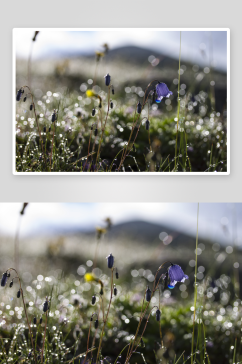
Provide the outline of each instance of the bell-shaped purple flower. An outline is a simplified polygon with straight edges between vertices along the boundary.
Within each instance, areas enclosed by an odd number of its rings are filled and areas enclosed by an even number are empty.
[[[112,254],[111,254],[106,258],[107,260],[108,268],[111,269],[113,268],[114,262],[114,258]]]
[[[168,284],[168,288],[173,289],[175,286],[177,282],[184,282],[186,278],[187,279],[190,278],[186,275],[185,275],[182,269],[179,265],[171,265],[168,270],[168,274],[170,279],[170,283]]]
[[[170,91],[165,83],[158,83],[156,86],[156,102],[159,103],[160,103],[163,98],[165,97],[169,97],[169,96],[174,94]]]
[[[105,80],[105,85],[108,86],[109,86],[111,81],[111,77],[108,72],[107,75],[104,76]]]

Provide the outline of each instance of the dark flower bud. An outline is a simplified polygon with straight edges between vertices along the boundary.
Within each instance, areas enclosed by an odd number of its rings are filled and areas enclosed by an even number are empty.
[[[112,110],[113,108],[113,102],[111,100],[110,107]]]
[[[116,274],[115,272],[116,278],[117,280],[119,278],[119,274],[116,268]]]
[[[114,262],[114,258],[112,254],[111,254],[107,257],[107,261],[108,267],[109,269],[113,268]]]
[[[149,120],[147,118],[146,123],[146,130],[149,130],[150,124]]]
[[[28,359],[29,358],[32,356],[32,352],[30,351],[28,355]]]
[[[11,281],[9,287],[12,288],[13,286],[13,281]]]
[[[56,120],[56,112],[53,112],[51,119],[52,122],[55,122]]]
[[[41,356],[39,354],[37,357],[38,362],[39,361],[41,360]]]
[[[79,110],[77,113],[77,117],[81,117],[81,112]]]
[[[156,320],[159,321],[160,321],[161,313],[159,309],[157,309],[156,314]]]
[[[43,320],[41,316],[39,323],[40,324],[42,324],[42,320]]]
[[[111,77],[108,73],[106,74],[108,75],[104,76],[105,80],[105,85],[108,86],[109,86],[111,81]]]
[[[44,133],[46,133],[46,127],[43,128]]]
[[[43,305],[43,312],[47,312],[48,308],[48,301],[46,300]]]
[[[112,93],[114,96],[115,91],[114,93],[114,88],[112,86]]]
[[[95,321],[95,325],[94,323],[95,327],[96,330],[98,327],[98,325],[99,323],[97,318]]]
[[[149,302],[150,302],[151,298],[151,291],[148,285],[146,292],[146,301]]]
[[[17,293],[17,298],[20,298],[21,293],[20,288]]]
[[[137,107],[137,113],[140,114],[141,112],[142,106],[140,102],[138,102]]]
[[[21,89],[19,90],[18,90],[16,98],[17,101],[20,101],[22,94],[22,89]]]
[[[117,294],[117,289],[118,288],[114,287],[114,296],[118,295]]]
[[[27,98],[27,96],[25,96],[23,100],[23,102],[26,102]]]
[[[7,274],[7,272],[6,272],[4,273],[3,273],[1,281],[1,286],[4,287],[6,285],[8,277]]]
[[[17,355],[20,356],[21,356],[21,351],[19,351]]]
[[[100,295],[103,295],[103,288],[101,288],[100,291]]]
[[[51,132],[51,127],[49,127],[49,132]]]
[[[94,107],[92,110],[92,116],[95,116],[96,111]]]
[[[96,128],[95,128],[94,134],[96,137],[98,133],[98,129]]]
[[[31,104],[30,106],[30,110],[31,112],[33,108],[33,104]]]
[[[96,302],[96,296],[94,296],[96,295],[92,296],[92,304],[93,306]]]
[[[37,323],[37,321],[36,317],[34,317],[33,322],[36,326]]]

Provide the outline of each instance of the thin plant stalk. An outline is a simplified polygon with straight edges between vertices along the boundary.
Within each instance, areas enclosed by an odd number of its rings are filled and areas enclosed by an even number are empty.
[[[17,270],[13,268],[10,268],[6,270],[9,271],[13,270],[17,275],[15,278],[17,278],[19,282],[20,290],[22,298],[25,314],[29,330],[31,341],[32,346],[34,354],[34,359],[36,364],[37,364],[36,354],[35,353],[35,348],[33,340],[33,337],[30,324],[29,321],[27,313],[26,305],[25,302],[22,288],[21,283],[21,281],[18,274]]]
[[[50,161],[50,171],[51,173],[52,163],[52,158],[53,148],[55,133],[55,122],[54,120],[53,135],[51,148]]]
[[[179,116],[180,110],[180,67],[181,51],[181,30],[180,32],[180,43],[179,60],[179,64],[178,81],[178,100],[177,117],[177,124],[176,137],[175,154],[175,165],[174,170],[176,170],[177,152],[178,135]]]
[[[18,223],[16,231],[15,239],[14,244],[14,259],[16,270],[18,270],[19,266],[19,235],[21,223],[21,219],[22,215],[20,214],[18,218]]]
[[[113,295],[113,269],[112,267],[111,280],[111,292],[108,308],[107,313],[104,320],[103,325],[102,331],[101,332],[99,344],[97,356],[97,362],[98,364],[100,354],[101,346],[104,333],[105,328],[107,321],[110,309]]]
[[[106,116],[105,120],[104,125],[102,128],[102,132],[101,137],[99,143],[97,155],[96,162],[97,165],[98,161],[98,160],[100,152],[101,145],[103,138],[104,133],[107,121],[108,115],[109,115],[110,103],[110,87],[109,85],[108,92],[108,107]],[[101,114],[101,126],[102,124],[102,112]]]
[[[199,204],[198,202],[197,211],[197,225],[196,242],[196,252],[195,269],[195,274],[194,291],[194,307],[193,324],[192,342],[191,355],[191,364],[193,364],[194,345],[195,325],[196,307],[197,299],[197,258],[198,240],[198,230],[199,212]]]

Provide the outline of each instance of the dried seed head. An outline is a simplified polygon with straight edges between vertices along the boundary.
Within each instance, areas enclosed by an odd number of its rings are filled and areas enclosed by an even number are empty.
[[[151,291],[149,287],[150,286],[147,286],[146,295],[146,301],[149,302],[150,302],[151,298]]]
[[[21,293],[20,288],[17,293],[17,298],[20,298]]]
[[[96,302],[96,296],[94,294],[92,297],[92,304],[93,306]]]
[[[114,93],[114,88],[112,86],[112,93],[114,96],[115,91]]]
[[[99,324],[98,319],[96,319],[95,322],[94,326],[95,324],[95,329],[97,329]]]
[[[23,102],[26,102],[27,98],[27,96],[25,96],[23,100]]]
[[[31,104],[30,106],[30,110],[31,112],[33,108],[33,104]]]
[[[116,269],[116,274],[115,272],[116,278],[117,279],[119,279],[119,274],[117,268]]]
[[[108,72],[106,76],[104,76],[105,80],[105,85],[108,86],[109,86],[111,81],[111,77]]]
[[[113,109],[113,102],[111,100],[110,104],[110,108]]]
[[[7,274],[7,272],[6,272],[4,273],[3,273],[1,281],[1,286],[4,287],[6,285],[8,277]]]
[[[137,107],[137,113],[140,114],[141,112],[142,106],[140,102],[138,102]]]
[[[9,287],[12,288],[13,286],[13,281],[11,281]]]
[[[92,110],[92,116],[95,116],[96,111],[94,107]]]
[[[114,262],[114,258],[112,254],[111,254],[107,257],[107,261],[108,267],[109,269],[113,268]]]
[[[118,295],[117,294],[117,289],[115,285],[114,290],[114,296]]]

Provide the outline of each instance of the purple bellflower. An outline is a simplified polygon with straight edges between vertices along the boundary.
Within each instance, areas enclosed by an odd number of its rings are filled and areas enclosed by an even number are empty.
[[[168,288],[173,289],[175,286],[177,282],[184,282],[186,278],[187,279],[190,278],[186,275],[185,275],[182,269],[179,265],[171,265],[168,270],[168,274],[170,279],[170,283],[168,284]]]
[[[158,83],[156,86],[156,103],[160,103],[163,98],[166,97],[171,97],[169,96],[174,94],[170,91],[165,83]]]

